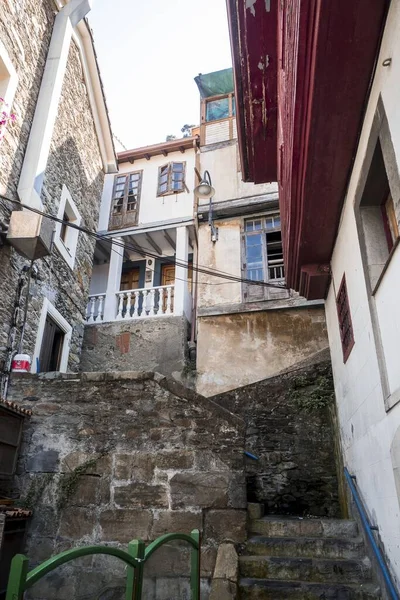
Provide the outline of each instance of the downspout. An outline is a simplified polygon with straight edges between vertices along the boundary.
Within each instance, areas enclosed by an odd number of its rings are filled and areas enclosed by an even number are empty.
[[[189,351],[194,352],[196,345],[197,317],[198,289],[198,259],[199,255],[198,232],[198,199],[195,195],[194,204],[194,211],[195,221],[194,225],[196,245],[196,267],[194,270],[195,281],[194,282],[194,289],[192,313],[191,333]],[[193,143],[195,154],[195,162],[196,168],[199,172],[200,162],[200,152],[197,152],[198,143],[198,139],[196,138]]]
[[[55,18],[53,30],[33,120],[17,189],[19,198],[21,202],[37,209],[42,209],[41,194],[46,166],[50,150],[50,146],[65,74],[73,30],[91,9],[93,0],[72,0],[61,9]]]

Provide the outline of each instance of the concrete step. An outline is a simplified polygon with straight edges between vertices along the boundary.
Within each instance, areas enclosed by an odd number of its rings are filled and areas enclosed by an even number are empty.
[[[279,537],[254,536],[247,541],[245,547],[243,554],[248,555],[262,555],[280,557],[330,558],[342,558],[349,559],[360,558],[365,555],[365,548],[361,538],[333,538],[293,537],[289,538]]]
[[[328,583],[365,583],[371,581],[371,566],[368,558],[358,559],[337,559],[315,558],[288,558],[261,556],[240,556],[239,563],[241,577],[248,578],[283,580],[288,581],[292,580]]]
[[[321,537],[346,538],[357,537],[358,531],[356,522],[352,520],[336,519],[316,519],[293,517],[284,517],[266,516],[262,518],[250,520],[249,525],[249,530],[250,534],[254,534],[263,535],[269,537],[283,537],[287,538],[300,536],[305,537]]]
[[[326,584],[295,581],[280,581],[256,579],[241,579],[240,584],[240,599],[243,600],[356,600],[381,600],[382,597],[378,587],[373,584],[354,585],[348,584]]]

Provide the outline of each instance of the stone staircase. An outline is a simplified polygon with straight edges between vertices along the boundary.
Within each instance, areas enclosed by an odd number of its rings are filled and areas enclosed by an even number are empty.
[[[249,538],[244,546],[239,560],[240,570],[240,600],[374,600],[382,598],[379,588],[373,581],[370,561],[367,557],[364,544],[355,521],[335,519],[263,516],[262,505],[249,504]]]

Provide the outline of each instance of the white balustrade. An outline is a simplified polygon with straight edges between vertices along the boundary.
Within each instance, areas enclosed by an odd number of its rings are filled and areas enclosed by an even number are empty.
[[[103,321],[104,315],[104,308],[105,294],[99,294],[97,295],[93,295],[89,296],[89,299],[87,307],[86,315],[86,319],[88,323],[97,323]]]
[[[173,284],[172,285],[162,286],[132,290],[125,290],[116,293],[118,305],[116,320],[138,319],[143,318],[150,317],[150,318],[164,315],[173,314],[174,306],[173,308],[174,288]]]

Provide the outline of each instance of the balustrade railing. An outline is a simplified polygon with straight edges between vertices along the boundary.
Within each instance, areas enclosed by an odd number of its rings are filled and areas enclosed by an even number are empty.
[[[95,323],[103,321],[104,315],[104,306],[106,294],[99,294],[97,295],[93,295],[89,296],[89,301],[87,307],[86,319],[88,323]]]
[[[116,320],[150,317],[173,314],[174,308],[174,286],[171,285],[157,287],[122,291],[116,293],[118,305]]]

